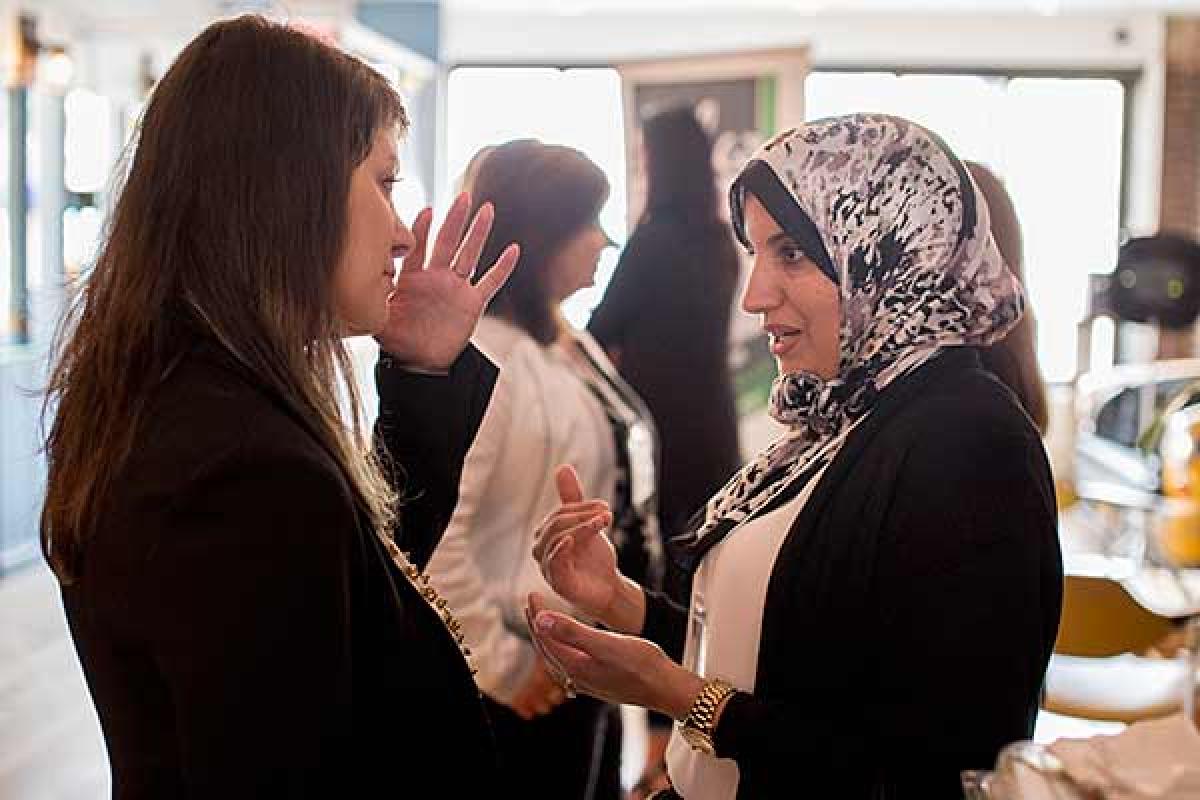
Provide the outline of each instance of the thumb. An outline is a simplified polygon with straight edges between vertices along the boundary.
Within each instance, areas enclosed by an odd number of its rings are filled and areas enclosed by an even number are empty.
[[[582,502],[583,498],[583,490],[578,476],[572,465],[561,465],[556,472],[556,484],[560,499],[563,504]]]

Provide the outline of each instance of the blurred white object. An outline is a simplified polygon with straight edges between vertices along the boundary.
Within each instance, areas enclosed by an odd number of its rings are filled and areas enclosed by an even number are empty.
[[[1163,716],[1176,712],[1181,708],[1187,674],[1180,660],[1142,657],[1129,653],[1103,658],[1083,657],[1054,653],[1046,677],[1046,707],[1061,714],[1092,719],[1132,722]]]

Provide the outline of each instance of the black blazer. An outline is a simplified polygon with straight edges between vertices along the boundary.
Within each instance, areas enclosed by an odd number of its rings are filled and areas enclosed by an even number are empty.
[[[330,455],[283,403],[215,345],[200,340],[164,380],[149,404],[133,458],[115,479],[115,496],[96,537],[86,548],[79,581],[62,591],[68,620],[102,724],[112,766],[114,798],[426,797],[453,787],[467,793],[494,789],[497,767],[485,712],[465,662],[440,620],[392,564]],[[403,543],[423,567],[453,509],[462,462],[486,407],[496,369],[470,348],[446,378],[411,375],[382,361],[376,373],[382,409],[378,429],[406,478]]]
[[[980,367],[976,351],[956,348],[889,388],[832,462],[790,529],[774,566],[767,593],[754,694],[735,694],[725,709],[715,736],[718,755],[738,761],[740,798],[799,797],[960,799],[959,770],[991,767],[1002,745],[1031,736],[1040,689],[1056,634],[1061,605],[1062,572],[1052,480],[1039,436],[1008,390]],[[676,653],[682,650],[685,615],[659,595],[649,595],[645,633]]]

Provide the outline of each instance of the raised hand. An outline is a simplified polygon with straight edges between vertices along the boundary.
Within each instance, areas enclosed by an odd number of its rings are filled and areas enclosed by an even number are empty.
[[[536,530],[533,554],[550,586],[584,615],[603,620],[613,606],[621,581],[614,547],[604,532],[612,522],[612,515],[606,502],[599,500],[585,501],[579,479],[572,466],[559,466],[555,477],[561,504]]]
[[[402,263],[389,304],[389,319],[383,331],[376,337],[383,349],[404,364],[424,369],[442,371],[450,367],[466,345],[488,303],[512,273],[519,256],[519,248],[515,243],[509,245],[477,283],[471,281],[494,220],[494,210],[489,203],[481,207],[467,227],[471,199],[464,192],[453,202],[426,262],[426,252],[432,221],[432,210],[428,208],[419,213],[413,227],[415,244]]]

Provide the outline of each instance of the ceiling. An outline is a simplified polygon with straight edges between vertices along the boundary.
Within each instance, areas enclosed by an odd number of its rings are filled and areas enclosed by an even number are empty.
[[[574,15],[601,12],[643,13],[764,10],[820,14],[862,11],[899,13],[910,12],[999,13],[1033,13],[1046,14],[1091,11],[1122,11],[1157,10],[1200,11],[1200,0],[442,0],[442,5],[453,11],[496,12],[512,11],[533,12],[555,15]],[[365,0],[369,2],[386,2],[390,0]]]
[[[719,12],[752,14],[756,11],[820,15],[863,12],[883,13],[1024,14],[1046,15],[1097,12],[1169,11],[1200,13],[1200,0],[440,0],[443,7],[459,24],[475,15],[518,14],[575,17],[593,14],[624,15]],[[0,0],[0,12],[23,7],[37,12],[47,26],[78,31],[107,31],[134,34],[140,31],[188,31],[203,25],[206,20],[244,11],[255,11],[293,16],[343,18],[351,16],[359,4],[385,5],[407,3],[413,0],[168,0],[55,0]]]

